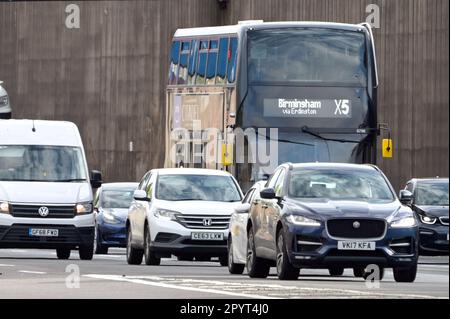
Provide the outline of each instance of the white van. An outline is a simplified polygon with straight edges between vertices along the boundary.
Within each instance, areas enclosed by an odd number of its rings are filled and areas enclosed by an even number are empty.
[[[69,122],[30,120],[0,120],[0,248],[37,248],[56,249],[58,259],[68,259],[72,249],[78,249],[81,260],[89,260],[93,257],[94,223],[92,187],[97,189],[101,184],[101,173],[93,170],[89,176],[83,145],[78,129],[75,124]]]
[[[11,114],[12,112],[10,104],[8,95],[6,91],[2,86],[3,82],[1,80],[0,82],[0,119],[7,119],[11,118]]]

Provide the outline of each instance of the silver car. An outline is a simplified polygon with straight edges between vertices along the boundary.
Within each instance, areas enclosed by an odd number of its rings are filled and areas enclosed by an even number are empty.
[[[8,95],[6,91],[2,86],[3,82],[1,80],[0,83],[0,119],[10,119],[12,111],[10,106],[9,99]]]

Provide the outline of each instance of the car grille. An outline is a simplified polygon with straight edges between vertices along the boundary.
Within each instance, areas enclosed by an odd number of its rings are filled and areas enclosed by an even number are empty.
[[[449,224],[449,217],[440,217],[440,220],[442,224],[448,226]]]
[[[385,232],[386,228],[386,223],[384,220],[374,219],[367,219],[350,218],[346,219],[332,219],[327,221],[327,227],[329,235],[336,238],[356,239],[360,239],[379,238],[383,236]],[[359,224],[359,227],[355,227],[354,228],[355,224]]]
[[[182,225],[187,228],[194,229],[228,229],[230,220],[230,215],[218,215],[220,216],[214,215],[215,216],[207,215],[177,215],[177,221]]]
[[[75,206],[60,206],[48,205],[50,206],[44,205],[32,205],[12,204],[12,216],[22,218],[73,218],[75,215]],[[47,207],[49,211],[47,216],[43,217],[39,214],[39,209],[42,207]]]

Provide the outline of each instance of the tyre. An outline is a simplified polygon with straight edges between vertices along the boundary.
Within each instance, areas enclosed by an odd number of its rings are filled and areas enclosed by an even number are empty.
[[[284,237],[283,230],[280,230],[277,239],[277,259],[276,261],[278,278],[281,280],[297,280],[299,275],[300,269],[292,266],[289,259],[287,251]]]
[[[234,263],[233,252],[233,245],[231,237],[228,243],[228,269],[230,274],[242,274],[244,270],[245,266],[245,264],[238,264]]]
[[[219,262],[222,267],[224,267],[228,266],[228,257],[227,255],[225,256],[220,256],[219,258]]]
[[[265,278],[269,275],[270,269],[270,264],[265,260],[256,256],[256,250],[253,232],[250,228],[248,235],[247,263],[246,264],[247,270],[249,277],[254,278]]]
[[[71,249],[65,248],[58,248],[56,249],[57,257],[58,259],[62,260],[66,260],[70,258],[71,253]]]
[[[180,255],[182,256],[177,256],[177,260],[180,261],[193,261],[194,258],[191,256],[186,256]]]
[[[341,276],[342,276],[344,272],[344,268],[340,267],[331,267],[333,268],[329,268],[329,272],[330,276],[336,277]]]
[[[365,272],[365,267],[354,267],[353,270],[354,277],[361,278],[364,276]]]
[[[398,282],[411,283],[415,281],[417,273],[417,263],[413,266],[408,268],[398,268],[400,267],[393,268],[393,273],[395,281]]]
[[[94,251],[94,246],[93,244],[91,245],[81,245],[79,248],[79,255],[81,260],[91,260],[93,259]]]
[[[108,254],[108,247],[101,244],[101,241],[98,230],[98,226],[95,227],[94,240],[94,253],[97,254]]]
[[[144,236],[144,261],[146,265],[156,265],[154,266],[160,265],[161,259],[161,258],[156,257],[155,253],[150,249],[151,243],[151,239],[150,232],[148,228],[148,226],[145,227]]]
[[[131,236],[132,236],[130,228],[128,228],[127,231],[127,240],[126,253],[127,263],[133,265],[140,265],[142,262],[144,251],[140,249],[133,248],[131,242]]]

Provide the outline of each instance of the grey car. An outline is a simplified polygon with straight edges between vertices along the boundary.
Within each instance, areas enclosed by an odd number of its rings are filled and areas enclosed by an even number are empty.
[[[11,117],[12,110],[11,109],[8,95],[6,91],[2,86],[3,82],[1,80],[0,83],[0,119],[10,119]]]

